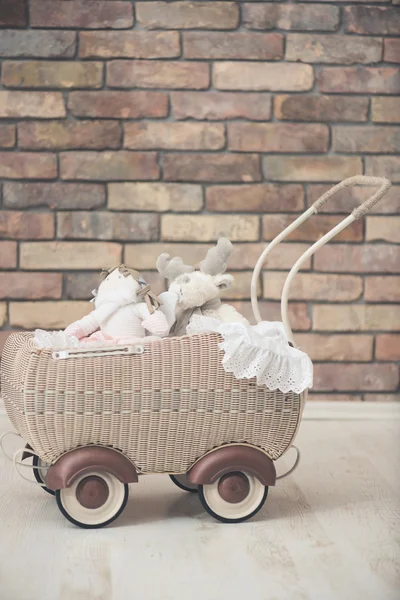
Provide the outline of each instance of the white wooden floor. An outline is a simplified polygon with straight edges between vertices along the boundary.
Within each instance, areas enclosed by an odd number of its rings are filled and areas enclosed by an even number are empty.
[[[303,421],[297,442],[302,451],[302,461],[296,473],[271,489],[264,509],[252,521],[237,525],[218,524],[204,513],[196,497],[179,490],[164,476],[143,478],[141,484],[131,486],[130,500],[122,516],[109,528],[92,531],[76,529],[63,518],[52,498],[37,487],[21,480],[4,457],[0,456],[0,600],[178,600],[398,600],[400,585],[399,520],[400,422],[388,414],[387,418],[343,419],[341,407],[335,420],[324,420],[328,415],[322,410],[323,419]],[[9,427],[6,417],[0,414],[0,433]],[[374,409],[377,415],[386,414],[384,405]]]

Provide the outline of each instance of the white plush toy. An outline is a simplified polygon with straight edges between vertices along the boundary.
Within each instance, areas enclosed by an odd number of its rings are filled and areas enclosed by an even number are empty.
[[[227,266],[227,261],[232,251],[232,244],[227,238],[220,238],[216,246],[208,251],[205,260],[200,263],[200,270],[196,270],[191,266],[185,265],[180,257],[170,258],[168,254],[161,254],[156,263],[157,268],[161,275],[168,279],[169,285],[169,291],[160,295],[166,306],[170,301],[170,297],[175,297],[176,301],[175,316],[176,320],[171,329],[170,334],[175,336],[184,335],[191,318],[195,314],[199,314],[217,319],[224,322],[237,322],[249,325],[248,321],[231,305],[221,303],[220,296],[221,291],[230,287],[234,280],[233,276],[225,273]]]
[[[134,343],[145,336],[147,331],[156,336],[166,336],[169,332],[169,327],[166,316],[158,309],[161,303],[155,294],[151,292],[150,287],[140,276],[138,272],[122,265],[103,271],[104,278],[94,298],[95,310],[80,320],[69,325],[65,331],[65,335],[75,337],[82,341],[126,343]]]

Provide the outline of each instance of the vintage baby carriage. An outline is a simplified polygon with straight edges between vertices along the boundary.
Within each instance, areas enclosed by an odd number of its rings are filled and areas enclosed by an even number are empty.
[[[227,522],[243,521],[254,515],[263,505],[269,488],[277,480],[274,462],[290,448],[298,430],[307,393],[283,392],[258,385],[255,378],[238,380],[222,366],[223,351],[219,349],[220,336],[214,331],[160,340],[136,346],[62,350],[48,350],[35,347],[32,333],[11,334],[5,346],[1,368],[1,392],[8,415],[15,429],[24,441],[24,447],[13,456],[16,465],[26,465],[27,458],[32,457],[35,477],[49,493],[54,494],[60,510],[69,521],[82,527],[95,528],[109,524],[122,513],[128,498],[128,484],[137,482],[145,474],[169,474],[177,485],[188,491],[198,491],[203,507],[216,519]],[[260,257],[254,269],[251,288],[252,307],[257,321],[261,320],[257,299],[257,280],[268,253],[343,187],[356,185],[379,186],[378,191],[306,251],[293,266],[284,285],[282,297],[282,317],[288,340],[294,342],[288,318],[288,300],[291,281],[305,260],[352,222],[365,214],[390,189],[390,182],[380,178],[357,176],[344,181],[327,192],[269,244]]]

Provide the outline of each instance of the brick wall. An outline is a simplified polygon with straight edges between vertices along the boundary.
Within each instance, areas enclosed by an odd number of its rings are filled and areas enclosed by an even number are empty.
[[[96,285],[99,268],[123,261],[145,272],[158,291],[163,286],[154,271],[155,260],[162,250],[183,255],[187,262],[200,260],[209,244],[224,234],[236,244],[230,268],[236,271],[236,287],[225,295],[248,315],[250,273],[263,246],[332,184],[356,173],[383,175],[400,184],[400,8],[399,1],[310,3],[205,1],[183,2],[64,0],[0,0],[0,176],[2,189],[0,211],[0,333],[3,342],[11,329],[60,328],[87,312],[90,290]],[[399,298],[400,245],[399,186],[394,185],[388,197],[366,220],[356,222],[308,263],[294,285],[291,307],[292,322],[300,344],[315,360],[315,391],[318,398],[361,400],[398,399],[398,375],[400,315]],[[264,318],[277,319],[284,274],[304,249],[366,197],[366,189],[344,192],[272,255],[260,286]]]

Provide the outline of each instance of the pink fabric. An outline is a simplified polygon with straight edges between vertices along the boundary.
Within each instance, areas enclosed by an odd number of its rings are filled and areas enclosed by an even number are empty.
[[[143,338],[116,337],[109,336],[101,331],[96,331],[96,332],[87,337],[81,338],[80,341],[81,344],[92,343],[96,343],[97,346],[100,343],[105,346],[110,345],[122,345],[129,344],[129,345],[143,342]]]
[[[142,326],[147,330],[154,335],[162,337],[162,336],[166,336],[169,332],[170,326],[169,328],[168,322],[165,315],[159,309],[153,313],[149,315],[146,319],[142,321]]]

